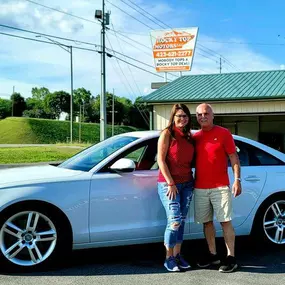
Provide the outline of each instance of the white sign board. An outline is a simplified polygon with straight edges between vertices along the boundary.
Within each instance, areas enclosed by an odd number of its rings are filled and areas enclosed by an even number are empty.
[[[151,39],[152,43],[155,66],[157,72],[190,71],[191,69],[194,52],[198,31],[197,26],[192,28],[182,28],[170,30],[157,30],[151,31]]]

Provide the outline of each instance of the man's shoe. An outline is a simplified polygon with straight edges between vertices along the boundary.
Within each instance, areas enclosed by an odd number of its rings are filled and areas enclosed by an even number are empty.
[[[209,254],[200,260],[197,264],[198,267],[203,268],[209,267],[211,265],[219,265],[220,263],[220,259],[218,255],[216,254],[209,253]]]
[[[224,264],[219,268],[219,272],[225,273],[229,273],[232,272],[237,269],[238,265],[237,265],[235,257],[231,256],[227,256],[227,258],[225,260]]]
[[[178,266],[181,269],[187,269],[191,268],[191,267],[187,261],[179,254],[177,254],[175,258]]]
[[[179,272],[180,270],[177,263],[175,258],[172,256],[171,256],[165,260],[164,265],[167,270],[171,272]]]

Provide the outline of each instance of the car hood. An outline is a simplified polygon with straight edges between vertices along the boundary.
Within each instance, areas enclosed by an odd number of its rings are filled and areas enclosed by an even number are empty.
[[[1,170],[0,171],[0,187],[7,186],[11,186],[27,184],[37,183],[64,181],[68,180],[72,177],[82,174],[82,171],[77,171],[61,168],[56,167],[51,165],[45,165],[43,166],[39,166],[19,167]]]

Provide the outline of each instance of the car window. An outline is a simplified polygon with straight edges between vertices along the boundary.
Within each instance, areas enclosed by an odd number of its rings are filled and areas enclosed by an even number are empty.
[[[241,166],[264,166],[277,165],[281,165],[285,164],[282,161],[268,153],[250,144],[236,140],[235,142],[236,146],[237,153],[239,157]]]
[[[249,153],[251,158],[251,165],[260,165],[264,166],[277,165],[283,165],[284,163],[280,160],[276,158],[268,153],[262,150],[251,146],[249,149]]]
[[[243,144],[245,143],[239,141],[235,141],[236,147],[236,151],[238,155],[240,161],[240,165],[243,166],[249,166],[249,157],[247,148],[247,144]]]
[[[139,138],[134,137],[124,136],[114,136],[103,141],[98,143],[91,147],[82,151],[64,162],[57,167],[60,167],[75,170],[88,171],[112,154],[118,150],[133,142]]]
[[[135,163],[139,161],[143,154],[146,149],[146,146],[142,146],[144,147],[140,147],[140,148],[133,151],[125,156],[125,158],[127,158],[133,160]]]
[[[157,138],[154,138],[138,144],[132,147],[119,155],[104,167],[100,172],[108,172],[110,167],[113,163],[121,158],[126,158],[130,159],[134,161],[136,166],[136,171],[142,170],[146,170],[157,169],[155,166],[156,164],[157,142]]]

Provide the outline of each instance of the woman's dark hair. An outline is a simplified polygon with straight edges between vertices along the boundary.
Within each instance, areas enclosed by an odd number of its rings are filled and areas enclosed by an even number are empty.
[[[185,104],[174,104],[171,111],[170,116],[169,122],[166,128],[167,129],[168,129],[171,135],[171,136],[175,138],[174,129],[174,117],[176,114],[178,110],[182,110],[188,117],[188,122],[183,129],[183,133],[185,137],[188,141],[192,142],[191,129],[191,116],[190,112],[188,108]]]

